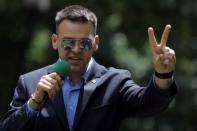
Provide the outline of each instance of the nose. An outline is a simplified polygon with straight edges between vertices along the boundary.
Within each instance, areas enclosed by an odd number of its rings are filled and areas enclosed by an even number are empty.
[[[75,41],[74,47],[70,50],[73,50],[71,51],[75,53],[79,53],[83,50],[80,48],[80,43],[79,45],[78,41]]]

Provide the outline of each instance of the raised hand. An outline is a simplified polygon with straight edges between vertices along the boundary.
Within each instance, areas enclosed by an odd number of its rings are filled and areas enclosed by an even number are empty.
[[[174,71],[175,67],[176,60],[175,51],[167,46],[166,45],[171,28],[171,25],[166,25],[166,26],[163,32],[160,43],[158,43],[155,37],[153,28],[151,27],[148,28],[148,33],[149,39],[152,49],[152,53],[153,65],[156,72],[161,73],[167,73],[173,71]]]

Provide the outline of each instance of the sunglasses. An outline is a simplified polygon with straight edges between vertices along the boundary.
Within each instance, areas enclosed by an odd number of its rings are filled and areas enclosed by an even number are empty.
[[[65,39],[61,39],[61,44],[64,50],[68,50],[73,49],[76,45],[77,44],[78,44],[80,49],[87,51],[91,50],[92,48],[92,42],[93,44],[92,40],[87,38],[77,39],[67,38],[63,38]]]

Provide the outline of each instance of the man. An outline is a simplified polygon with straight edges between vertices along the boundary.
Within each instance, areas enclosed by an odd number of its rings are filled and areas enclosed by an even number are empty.
[[[92,57],[93,53],[98,50],[99,42],[99,37],[96,33],[97,23],[97,19],[94,13],[88,9],[79,5],[72,5],[65,8],[58,12],[55,19],[56,23],[56,34],[53,34],[51,38],[53,49],[58,51],[59,58],[68,61],[71,67],[70,73],[66,76],[62,80],[58,74],[52,71],[53,64],[32,72],[20,76],[11,104],[11,108],[6,115],[2,124],[3,130],[10,131],[45,131],[49,130],[66,131],[118,131],[121,121],[126,117],[139,116],[137,117],[148,116],[152,116],[166,109],[177,92],[177,88],[173,76],[176,60],[174,51],[168,47],[166,45],[171,26],[167,25],[164,30],[160,43],[158,44],[155,38],[152,27],[147,30],[152,48],[152,56],[155,74],[154,72],[149,84],[146,88],[136,85],[130,75],[129,71],[112,68],[113,67],[107,68],[97,63]]]

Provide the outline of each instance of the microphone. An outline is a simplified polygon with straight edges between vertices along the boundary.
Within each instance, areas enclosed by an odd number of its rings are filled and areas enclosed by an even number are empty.
[[[63,80],[64,78],[64,77],[68,75],[70,73],[71,69],[70,64],[66,61],[62,59],[58,59],[58,61],[54,64],[53,69],[53,71],[57,73]]]

